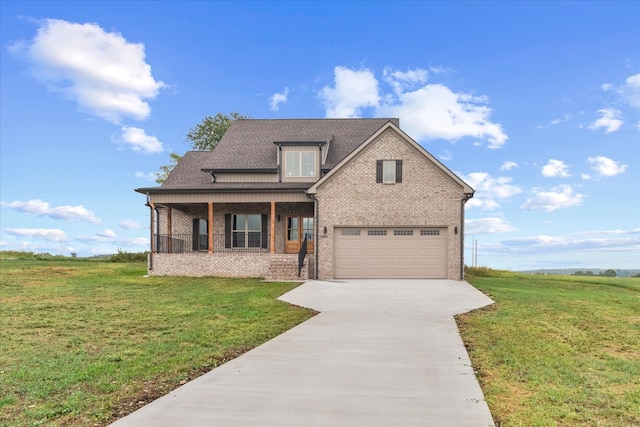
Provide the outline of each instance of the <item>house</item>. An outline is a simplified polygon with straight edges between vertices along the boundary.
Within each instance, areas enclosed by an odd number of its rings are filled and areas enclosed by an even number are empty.
[[[231,277],[263,277],[269,280],[308,278],[328,279],[351,278],[438,278],[461,279],[463,274],[463,232],[465,203],[475,191],[399,128],[399,119],[243,119],[233,122],[214,151],[187,152],[160,187],[138,188],[137,192],[145,194],[150,211],[151,246],[148,269],[150,275],[222,276]]]

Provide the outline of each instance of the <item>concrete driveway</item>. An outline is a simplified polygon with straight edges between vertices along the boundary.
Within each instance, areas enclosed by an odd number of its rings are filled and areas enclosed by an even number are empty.
[[[131,426],[464,426],[494,426],[493,421],[457,329],[453,315],[492,304],[491,300],[464,281],[440,280],[379,280],[310,281],[282,296],[280,300],[321,311],[318,315],[257,348],[188,383],[113,424],[118,427]]]

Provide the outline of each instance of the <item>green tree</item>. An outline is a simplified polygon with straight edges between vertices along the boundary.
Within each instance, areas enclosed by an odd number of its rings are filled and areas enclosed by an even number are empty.
[[[190,142],[193,150],[210,151],[214,149],[234,120],[245,119],[248,117],[238,113],[232,112],[227,115],[220,113],[213,117],[209,116],[205,117],[203,121],[190,130],[187,136],[187,141]]]
[[[250,117],[234,112],[228,114],[218,113],[213,117],[209,116],[205,117],[202,121],[188,132],[185,139],[190,143],[192,151],[210,151],[214,149],[234,120],[245,119]],[[160,166],[160,171],[156,173],[156,182],[162,184],[167,178],[169,174],[182,157],[174,152],[170,154],[170,163],[167,165]]]
[[[616,271],[612,269],[608,269],[603,273],[601,273],[602,276],[611,277],[616,277],[617,275]]]
[[[156,183],[161,184],[166,180],[169,174],[173,169],[178,162],[182,157],[178,154],[174,152],[169,154],[170,159],[170,163],[168,165],[164,165],[160,166],[160,171],[156,173]]]

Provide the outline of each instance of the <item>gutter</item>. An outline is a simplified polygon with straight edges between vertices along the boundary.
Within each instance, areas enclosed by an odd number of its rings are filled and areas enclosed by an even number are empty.
[[[470,193],[465,193],[461,201],[461,205],[460,236],[460,246],[461,250],[460,267],[460,274],[461,280],[464,280],[464,214],[464,210],[466,202],[474,196],[475,190]]]

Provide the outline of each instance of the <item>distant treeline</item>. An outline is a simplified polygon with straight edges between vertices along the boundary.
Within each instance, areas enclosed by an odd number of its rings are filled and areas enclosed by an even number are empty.
[[[23,251],[0,251],[0,259],[36,260],[41,260],[45,261],[50,260],[67,260],[71,261],[77,259],[91,259],[115,262],[146,262],[147,258],[148,252],[129,252],[118,250],[118,254],[96,256],[88,258],[77,258],[77,253],[72,253],[71,256],[59,255],[53,255],[49,253],[38,253]]]

